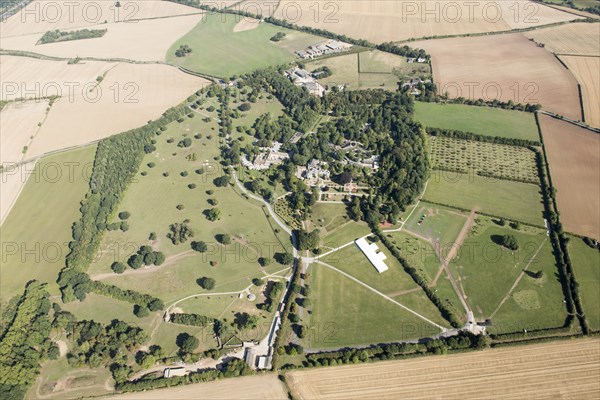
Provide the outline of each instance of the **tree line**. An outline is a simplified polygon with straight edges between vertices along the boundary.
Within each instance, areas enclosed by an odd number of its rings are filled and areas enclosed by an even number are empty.
[[[53,343],[48,339],[51,328],[51,323],[48,316],[51,306],[45,284],[35,281],[31,281],[27,285],[23,294],[18,301],[14,316],[0,340],[0,399],[23,399],[29,387],[35,380],[40,370],[40,363],[46,359]]]

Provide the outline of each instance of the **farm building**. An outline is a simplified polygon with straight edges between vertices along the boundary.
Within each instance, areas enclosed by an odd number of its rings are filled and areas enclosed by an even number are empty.
[[[369,260],[379,273],[385,272],[388,268],[384,261],[387,258],[386,255],[379,251],[379,249],[376,243],[369,244],[365,238],[360,238],[355,241],[356,244]]]
[[[177,367],[175,368],[166,368],[163,373],[165,379],[166,378],[167,378],[179,376],[185,376],[187,373],[186,369],[182,367]]]

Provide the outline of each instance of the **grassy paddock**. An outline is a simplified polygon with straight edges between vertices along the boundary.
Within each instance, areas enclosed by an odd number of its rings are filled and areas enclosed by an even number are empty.
[[[465,292],[469,303],[477,319],[481,320],[492,317],[497,332],[509,332],[562,326],[566,317],[566,313],[561,286],[556,276],[556,268],[551,245],[544,229],[529,227],[522,227],[518,230],[505,226],[500,226],[489,218],[479,216],[459,251],[457,256],[450,264],[453,275]],[[520,247],[514,251],[497,244],[499,237],[506,234],[514,235]],[[539,279],[525,274],[513,290],[511,288],[525,267],[531,274],[542,270],[543,276]],[[506,300],[502,305],[502,300],[507,296]]]
[[[513,219],[540,226],[544,226],[540,189],[538,185],[502,180],[475,175],[461,174],[434,170],[423,199],[438,203],[445,204],[469,210],[474,208],[483,213],[500,216],[509,219]]]
[[[600,252],[587,246],[582,239],[575,237],[570,237],[569,245],[569,254],[571,257],[576,279],[580,286],[580,295],[584,311],[589,325],[592,330],[596,331],[600,330]]]
[[[440,128],[465,131],[490,136],[496,136],[509,138],[524,139],[535,141],[539,140],[538,132],[533,114],[524,112],[488,107],[481,107],[456,104],[446,104],[419,102],[415,102],[415,110],[414,119],[429,127]]]
[[[168,62],[172,62],[194,71],[220,77],[229,77],[274,65],[283,64],[298,59],[293,51],[303,49],[307,46],[319,42],[321,38],[300,32],[293,31],[266,23],[262,23],[254,29],[238,32],[233,31],[239,17],[229,14],[206,14],[204,18],[189,32],[170,47],[166,56]],[[175,57],[175,51],[182,45],[189,45],[192,49],[192,53],[184,57]],[[283,32],[290,36],[277,44],[269,40],[278,32]]]
[[[416,339],[439,333],[438,329],[381,297],[355,282],[322,265],[315,265],[312,273],[313,277],[311,300],[313,304],[308,337],[305,341],[307,348],[336,348],[348,346],[384,342]]]

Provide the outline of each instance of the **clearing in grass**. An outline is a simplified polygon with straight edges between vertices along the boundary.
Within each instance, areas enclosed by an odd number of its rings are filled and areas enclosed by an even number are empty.
[[[168,62],[172,62],[194,71],[225,78],[273,65],[286,63],[298,58],[292,51],[304,49],[302,47],[291,50],[282,47],[269,39],[279,32],[292,33],[292,31],[266,23],[262,23],[254,29],[240,32],[233,32],[239,17],[229,14],[207,14],[193,29],[173,44],[169,49],[166,57]],[[298,32],[293,34],[295,44],[300,45],[309,42],[313,44],[321,41],[318,37]],[[175,53],[184,44],[191,48],[192,52],[183,57],[177,57]]]
[[[497,179],[475,175],[462,174],[443,171],[433,171],[424,197],[426,201],[443,204],[467,210],[475,209],[482,213],[524,222],[544,227],[543,210],[539,186],[531,184]]]
[[[457,104],[446,104],[419,102],[415,102],[415,111],[414,116],[415,120],[428,127],[465,131],[482,135],[539,141],[539,137],[534,115],[530,113],[489,107],[482,107]]]

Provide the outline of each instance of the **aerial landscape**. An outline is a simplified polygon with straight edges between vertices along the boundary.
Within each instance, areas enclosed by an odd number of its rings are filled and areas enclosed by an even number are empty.
[[[0,11],[0,399],[372,399],[547,398],[600,399],[600,0],[486,0],[457,2],[448,0],[220,0],[3,0]]]

